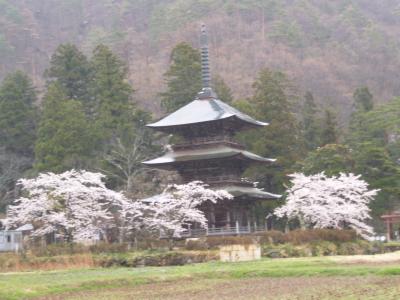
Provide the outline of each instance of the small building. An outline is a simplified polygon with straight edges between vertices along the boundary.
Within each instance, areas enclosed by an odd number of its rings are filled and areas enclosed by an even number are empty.
[[[193,181],[202,181],[214,189],[221,189],[225,190],[234,196],[233,200],[220,201],[215,204],[210,202],[201,207],[208,221],[208,226],[207,230],[192,228],[188,231],[188,236],[205,235],[212,235],[243,234],[263,229],[265,220],[257,220],[255,213],[256,202],[280,198],[280,196],[257,188],[254,183],[243,179],[242,174],[250,165],[269,164],[273,163],[275,159],[265,158],[246,150],[244,146],[235,140],[235,134],[246,129],[261,128],[269,124],[256,120],[221,101],[210,86],[210,74],[208,58],[208,48],[206,32],[203,25],[201,37],[201,54],[203,87],[194,100],[171,114],[158,121],[146,126],[162,132],[178,136],[182,139],[162,156],[143,163],[149,167],[167,170],[173,170],[178,172],[184,184]]]
[[[386,240],[389,241],[396,240],[400,240],[400,210],[397,210],[381,216],[386,225]]]
[[[24,246],[24,236],[33,230],[33,228],[32,224],[26,224],[14,230],[1,230],[0,233],[0,252],[17,252],[22,250]]]
[[[3,230],[5,231],[0,231],[0,252],[16,252],[20,251],[23,247],[23,235],[22,231],[14,230]]]

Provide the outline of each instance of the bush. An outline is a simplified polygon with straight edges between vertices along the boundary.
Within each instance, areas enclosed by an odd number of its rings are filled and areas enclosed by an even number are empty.
[[[345,230],[323,229],[311,229],[309,230],[296,230],[288,232],[284,236],[284,241],[288,243],[292,243],[297,245],[307,243],[318,241],[327,241],[336,243],[349,242],[357,240],[357,235],[355,231],[351,230]]]
[[[129,245],[126,243],[111,243],[101,242],[90,246],[89,247],[90,252],[98,254],[101,253],[120,253],[127,252],[129,249]]]
[[[197,263],[204,262],[217,259],[217,255],[213,253],[195,252],[186,253],[180,252],[165,252],[167,253],[142,254],[137,256],[117,255],[101,255],[96,257],[95,261],[96,265],[103,267],[133,267],[156,266],[167,266],[184,265],[190,263]]]
[[[312,256],[312,251],[310,245],[306,245],[296,246],[292,244],[280,244],[276,245],[270,244],[264,244],[262,247],[262,256],[266,257],[275,258],[301,257],[308,257]]]
[[[32,255],[40,257],[49,256],[54,256],[67,255],[87,253],[89,251],[87,246],[81,244],[73,243],[59,243],[55,244],[51,244],[44,246],[38,245],[30,246],[29,251]]]
[[[320,242],[315,242],[311,244],[313,257],[314,256],[324,256],[337,255],[338,251],[336,244],[332,243],[334,242],[324,241],[318,241]]]
[[[400,249],[400,242],[388,242],[383,245],[384,251],[384,252],[388,252],[399,251]]]
[[[270,230],[272,231],[267,231],[260,233],[259,233],[255,236],[258,236],[261,244],[268,244],[268,243],[272,244],[276,244],[285,243],[285,235],[283,232],[275,230]]]
[[[249,236],[236,236],[226,237],[222,236],[224,237],[206,237],[205,241],[206,245],[207,243],[208,249],[215,249],[219,247],[219,246],[232,245],[248,245],[252,244],[257,243],[257,239],[255,237]]]
[[[185,249],[188,250],[199,250],[199,251],[203,250],[207,250],[209,246],[208,245],[205,239],[199,239],[195,240],[187,240],[185,245]]]

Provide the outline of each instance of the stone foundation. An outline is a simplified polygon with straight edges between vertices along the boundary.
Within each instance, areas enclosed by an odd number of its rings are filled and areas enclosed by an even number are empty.
[[[233,262],[246,261],[257,260],[261,259],[261,248],[259,245],[255,244],[251,244],[249,245],[233,245],[221,246],[220,249],[220,260],[224,262]]]

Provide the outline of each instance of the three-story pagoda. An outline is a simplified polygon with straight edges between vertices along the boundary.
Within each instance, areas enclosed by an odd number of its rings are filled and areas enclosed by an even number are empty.
[[[155,123],[146,125],[161,132],[180,136],[184,141],[174,145],[163,156],[144,162],[147,166],[160,169],[177,171],[185,183],[196,180],[202,181],[212,188],[225,190],[234,196],[234,200],[225,200],[215,204],[209,202],[201,208],[207,217],[209,229],[207,233],[224,234],[249,232],[258,228],[254,210],[256,201],[279,198],[281,196],[258,189],[253,183],[242,179],[242,174],[251,164],[268,164],[274,162],[274,159],[265,158],[245,150],[244,146],[235,141],[234,136],[239,131],[252,128],[267,126],[268,124],[256,120],[221,101],[210,87],[210,77],[207,36],[204,24],[201,35],[201,55],[203,88],[193,101]]]

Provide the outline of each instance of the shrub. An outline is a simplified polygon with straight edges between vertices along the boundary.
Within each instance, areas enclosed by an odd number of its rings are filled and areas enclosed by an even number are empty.
[[[272,231],[267,231],[259,233],[257,233],[257,235],[259,238],[261,244],[268,244],[266,243],[276,244],[285,243],[285,235],[283,232],[275,230],[270,230]]]
[[[96,265],[103,267],[133,267],[156,266],[165,266],[184,265],[190,263],[196,263],[205,262],[211,260],[217,259],[217,255],[213,253],[195,252],[186,253],[178,252],[165,252],[167,253],[144,254],[137,256],[117,255],[100,255],[95,258]]]
[[[324,241],[317,241],[319,242],[314,242],[311,244],[313,257],[314,256],[322,256],[337,255],[338,251],[336,244],[332,243],[334,242]]]
[[[65,255],[80,254],[88,252],[88,247],[84,245],[80,244],[72,243],[57,243],[53,244],[49,244],[45,246],[39,245],[34,245],[29,248],[29,252],[35,256],[41,257],[46,256],[56,256]]]
[[[384,252],[388,252],[399,251],[400,249],[400,242],[388,242],[383,245]]]
[[[129,245],[126,243],[111,243],[101,242],[90,246],[89,247],[90,252],[98,254],[99,253],[120,253],[127,252],[129,249]]]
[[[196,240],[187,240],[185,245],[185,249],[188,250],[207,250],[209,246],[208,245],[205,239],[198,239]]]
[[[310,245],[306,245],[296,246],[292,244],[288,243],[286,244],[280,244],[276,245],[270,244],[264,244],[262,248],[262,256],[273,258],[277,258],[298,257],[308,257],[312,256],[312,251]]]
[[[224,237],[206,237],[205,241],[208,246],[209,249],[214,249],[220,247],[218,246],[233,245],[247,245],[257,243],[257,239],[255,237],[249,236],[236,236],[226,237],[222,236]]]
[[[355,231],[351,230],[345,230],[323,229],[312,229],[308,230],[296,230],[288,232],[284,236],[284,241],[288,243],[292,243],[297,245],[307,243],[318,241],[326,241],[338,243],[345,242],[355,241],[357,239],[357,235]]]

